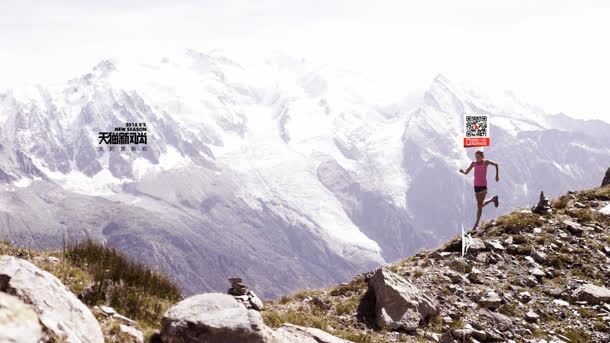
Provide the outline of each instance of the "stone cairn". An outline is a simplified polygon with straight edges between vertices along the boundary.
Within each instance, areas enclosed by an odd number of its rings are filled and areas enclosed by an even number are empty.
[[[543,191],[541,191],[540,196],[539,202],[533,207],[532,206],[532,211],[533,213],[542,214],[547,214],[552,212],[551,205],[550,207],[550,202],[545,196]]]
[[[237,301],[243,304],[246,308],[261,311],[264,307],[263,303],[257,295],[253,291],[249,290],[247,286],[243,284],[243,280],[238,277],[230,277],[229,281],[231,285],[227,293],[235,297]]]

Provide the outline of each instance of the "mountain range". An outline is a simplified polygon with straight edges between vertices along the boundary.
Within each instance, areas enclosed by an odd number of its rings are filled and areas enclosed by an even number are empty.
[[[490,184],[490,190],[500,196],[500,209],[486,208],[488,219],[535,202],[541,190],[550,196],[595,186],[610,162],[610,124],[603,121],[584,121],[562,114],[549,114],[508,92],[495,99],[459,87],[439,74],[423,92],[388,96],[380,84],[355,74],[283,56],[271,58],[258,65],[246,65],[217,53],[188,52],[181,56],[165,57],[154,63],[131,63],[106,59],[89,72],[63,83],[0,91],[0,237],[22,246],[49,250],[87,238],[102,241],[135,259],[166,273],[188,293],[226,289],[226,277],[238,275],[263,297],[273,297],[298,288],[317,287],[346,280],[356,273],[409,256],[423,248],[435,246],[474,222],[475,201],[470,180],[456,171],[467,166],[474,152],[461,146],[464,113],[489,114],[492,145],[484,149],[487,157],[500,163],[500,182]],[[128,123],[147,123],[147,151],[100,151],[99,132],[111,131]]]

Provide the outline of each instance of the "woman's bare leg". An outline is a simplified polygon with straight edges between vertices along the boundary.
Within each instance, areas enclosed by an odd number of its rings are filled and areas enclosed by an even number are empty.
[[[483,192],[475,193],[475,194],[477,201],[477,217],[475,225],[474,225],[473,229],[477,227],[479,223],[482,212],[483,207],[490,203],[493,203],[496,197],[495,196],[487,200],[485,200],[485,199],[487,192],[485,191],[481,191]]]
[[[490,203],[494,202],[494,198],[496,197],[493,197],[489,199],[484,201],[483,203],[483,207]]]
[[[482,212],[482,209],[485,204],[484,200],[487,192],[486,191],[482,191],[482,192],[475,193],[476,198],[477,202],[477,218],[475,223],[473,227],[473,229],[477,227],[479,223]]]

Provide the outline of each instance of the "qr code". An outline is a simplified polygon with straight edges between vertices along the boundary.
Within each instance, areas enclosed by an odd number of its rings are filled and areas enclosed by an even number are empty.
[[[466,120],[465,125],[466,129],[465,136],[468,137],[488,137],[488,133],[487,116],[466,116]]]

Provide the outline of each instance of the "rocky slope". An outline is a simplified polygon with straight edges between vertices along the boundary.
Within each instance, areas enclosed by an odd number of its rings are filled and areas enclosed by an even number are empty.
[[[181,299],[164,297],[172,288],[161,279],[150,279],[150,270],[138,274],[146,276],[139,282],[157,285],[157,292],[151,288],[129,288],[132,277],[125,276],[115,283],[104,283],[100,294],[93,292],[99,285],[92,267],[97,259],[74,261],[74,248],[67,253],[42,253],[0,244],[0,340],[19,342],[144,342],[186,343],[195,342],[325,343],[371,342],[609,342],[610,336],[610,185],[593,189],[569,193],[551,201],[551,211],[537,214],[527,209],[521,209],[486,223],[470,233],[472,238],[463,257],[461,236],[452,240],[440,248],[432,251],[425,250],[399,263],[359,275],[350,282],[327,289],[305,290],[265,304],[237,278],[231,278],[230,294],[204,293]],[[134,268],[113,253],[95,255],[102,259],[110,259],[122,269]],[[114,304],[133,315],[136,321],[126,317],[107,304]],[[114,269],[103,264],[102,279],[112,277]],[[121,297],[121,293],[135,290],[135,297]],[[137,302],[139,298],[148,298],[144,306]]]
[[[422,252],[397,264],[358,276],[352,281],[327,290],[307,290],[268,304],[264,316],[267,322],[279,324],[286,321],[319,327],[356,342],[455,342],[464,340],[473,342],[610,342],[610,186],[580,192],[571,192],[553,200],[551,214],[538,215],[525,208],[486,223],[472,233],[472,243],[463,258],[461,238],[456,238],[437,250]]]

